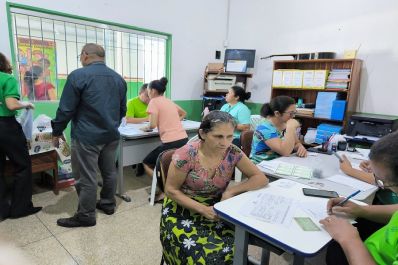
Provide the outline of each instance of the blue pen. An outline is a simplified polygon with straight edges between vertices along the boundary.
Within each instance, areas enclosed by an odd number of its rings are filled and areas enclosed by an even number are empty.
[[[356,191],[347,197],[342,201],[335,206],[341,206],[345,204],[348,200],[355,196],[362,191],[360,190],[358,190]]]

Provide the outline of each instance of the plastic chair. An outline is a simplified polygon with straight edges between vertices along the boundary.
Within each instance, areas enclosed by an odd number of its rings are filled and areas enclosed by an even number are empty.
[[[163,151],[158,157],[154,170],[152,180],[151,190],[150,201],[150,205],[154,205],[155,200],[156,186],[158,185],[160,189],[164,192],[164,187],[167,177],[169,166],[171,162],[172,156],[174,153],[176,149],[171,149],[169,150]]]
[[[240,136],[241,146],[242,146],[242,150],[248,157],[250,156],[251,148],[253,137],[254,131],[252,130],[248,130],[250,131],[243,131]]]
[[[172,159],[172,157],[176,149],[171,149],[169,150],[163,151],[158,157],[156,164],[155,171],[154,169],[154,174],[156,174],[156,182],[159,181],[159,187],[164,193],[164,188],[166,181],[169,167],[171,163]],[[162,254],[160,265],[164,265],[164,258]],[[151,194],[151,200],[152,198],[152,192]],[[154,192],[153,192],[153,198],[154,196]],[[156,185],[155,183],[155,187],[156,189]]]
[[[243,131],[240,136],[241,148],[244,153],[249,157],[251,150],[252,139],[253,137],[254,132],[250,130],[248,131]],[[242,173],[236,166],[235,168],[235,182],[241,182],[242,178]]]

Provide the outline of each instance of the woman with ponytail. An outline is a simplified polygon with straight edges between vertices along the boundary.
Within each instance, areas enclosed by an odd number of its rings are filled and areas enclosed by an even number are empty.
[[[296,112],[295,102],[293,98],[286,96],[277,96],[268,103],[264,104],[261,109],[261,116],[265,118],[256,128],[253,137],[250,159],[257,164],[264,160],[270,160],[282,156],[289,156],[294,151],[296,151],[299,157],[304,157],[308,154],[306,150],[297,138],[296,130],[301,126],[297,120],[293,119]]]
[[[188,141],[188,136],[182,125],[181,120],[185,117],[186,113],[185,111],[169,99],[163,96],[163,95],[166,90],[166,86],[168,82],[167,78],[164,77],[159,80],[155,80],[149,83],[148,88],[148,95],[150,99],[147,109],[147,113],[149,114],[149,125],[141,129],[145,131],[158,128],[159,133],[162,144],[148,154],[143,161],[145,172],[151,177],[159,154],[166,150],[183,147]]]
[[[221,111],[227,112],[234,118],[237,125],[234,132],[234,138],[232,143],[240,148],[241,148],[240,137],[241,132],[250,129],[250,117],[251,113],[248,107],[244,103],[244,101],[250,99],[251,93],[245,91],[242,87],[238,86],[232,86],[229,90],[225,98],[227,104],[222,106]]]

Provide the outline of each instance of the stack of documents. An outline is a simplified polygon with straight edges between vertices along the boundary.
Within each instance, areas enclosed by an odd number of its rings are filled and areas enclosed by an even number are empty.
[[[305,116],[312,117],[314,116],[315,109],[313,108],[296,108],[297,114],[301,116]]]
[[[348,84],[350,80],[351,70],[349,69],[333,69],[330,73],[326,84],[326,88],[335,89],[340,89],[344,90],[348,88]]]

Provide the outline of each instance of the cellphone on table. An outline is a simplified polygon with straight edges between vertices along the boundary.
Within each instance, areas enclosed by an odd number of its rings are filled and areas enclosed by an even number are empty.
[[[307,196],[319,197],[326,198],[334,198],[338,197],[338,193],[334,191],[330,191],[324,190],[315,189],[303,188],[303,194]]]

